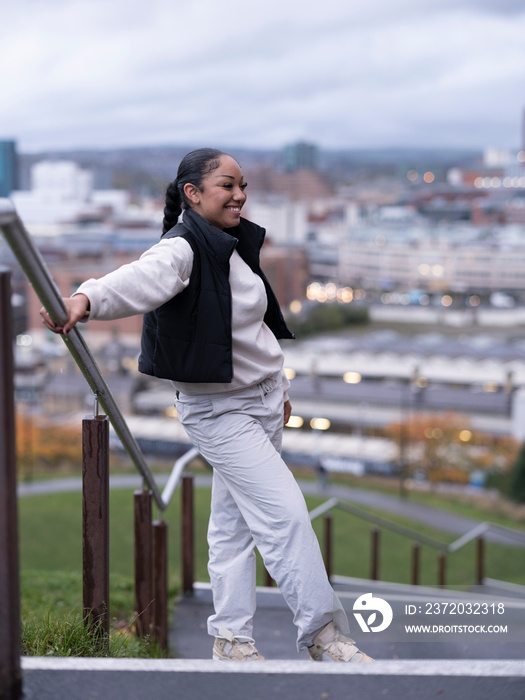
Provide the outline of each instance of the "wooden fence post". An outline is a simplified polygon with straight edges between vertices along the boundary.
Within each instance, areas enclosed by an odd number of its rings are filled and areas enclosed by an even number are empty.
[[[328,578],[330,579],[332,574],[332,518],[331,514],[327,513],[324,517],[324,554],[325,566]]]
[[[135,552],[134,556],[135,568],[135,600],[136,630],[137,636],[142,637],[151,633],[152,618],[153,586],[152,513],[152,492],[142,490],[134,492],[134,530],[135,540],[134,544]]]
[[[194,504],[193,481],[193,475],[189,474],[185,474],[182,478],[182,526],[181,530],[182,542],[181,546],[182,552],[182,587],[184,595],[193,595],[194,589],[195,568],[194,557]]]
[[[420,555],[420,546],[418,542],[414,542],[412,549],[412,579],[411,581],[412,585],[419,585],[419,577]]]
[[[371,548],[371,572],[370,576],[371,580],[378,580],[379,576],[379,554],[380,536],[380,532],[378,528],[374,527],[371,533],[372,537]]]
[[[84,418],[82,422],[82,478],[83,544],[83,603],[85,623],[91,631],[100,636],[100,644],[107,649],[109,644],[109,422],[107,416]]]
[[[7,700],[18,700],[22,694],[20,615],[19,559],[18,548],[18,517],[16,483],[16,460],[14,390],[13,379],[14,371],[13,348],[13,326],[11,304],[11,274],[8,269],[0,267],[0,698]]]
[[[167,542],[167,524],[163,521],[155,521],[153,524],[153,545],[154,577],[154,593],[155,597],[154,614],[154,635],[163,650],[167,650],[168,646],[168,568],[167,559],[168,555]]]
[[[266,568],[265,566],[264,569],[264,585],[267,587],[273,587],[274,583],[274,581],[272,577]]]
[[[438,586],[444,587],[446,584],[446,552],[441,552],[438,557]]]
[[[484,540],[482,536],[477,539],[476,556],[476,577],[478,585],[483,585],[484,581]]]

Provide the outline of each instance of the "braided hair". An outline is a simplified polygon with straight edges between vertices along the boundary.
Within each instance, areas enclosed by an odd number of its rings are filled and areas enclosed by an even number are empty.
[[[220,157],[227,154],[219,150],[211,148],[201,148],[190,152],[184,157],[179,166],[176,179],[167,186],[163,223],[162,235],[168,232],[176,224],[183,209],[190,207],[184,192],[184,186],[189,183],[193,184],[200,189],[203,177],[219,167]]]

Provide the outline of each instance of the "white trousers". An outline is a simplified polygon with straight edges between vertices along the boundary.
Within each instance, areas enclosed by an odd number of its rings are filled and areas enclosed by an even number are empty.
[[[208,633],[218,637],[220,627],[226,627],[236,635],[253,636],[253,618],[256,606],[255,591],[256,562],[254,548],[258,548],[268,571],[277,584],[294,616],[294,622],[298,629],[297,649],[302,650],[311,644],[316,633],[332,619],[344,634],[349,631],[346,616],[328,580],[318,542],[311,525],[303,496],[292,474],[280,456],[283,424],[283,391],[280,376],[275,376],[256,386],[224,394],[201,396],[179,395],[176,404],[180,420],[192,441],[213,468],[211,511],[208,533],[209,555],[208,567],[212,589],[215,613],[208,619]]]

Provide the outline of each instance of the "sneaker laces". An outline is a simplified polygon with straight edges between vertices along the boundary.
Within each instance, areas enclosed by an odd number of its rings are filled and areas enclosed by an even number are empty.
[[[249,636],[241,635],[234,635],[229,629],[222,627],[219,630],[219,637],[228,641],[232,646],[236,646],[242,653],[244,656],[248,657],[254,655],[261,656],[255,646],[255,640]]]
[[[370,657],[358,649],[354,640],[344,635],[330,622],[314,639],[314,644],[309,649],[310,655],[314,660],[321,661],[324,655],[335,661],[348,662],[355,662],[368,661]]]
[[[336,628],[335,638],[325,647],[325,651],[330,653],[335,657],[345,662],[354,661],[358,661],[363,657],[363,653],[358,648],[354,640],[341,634]]]

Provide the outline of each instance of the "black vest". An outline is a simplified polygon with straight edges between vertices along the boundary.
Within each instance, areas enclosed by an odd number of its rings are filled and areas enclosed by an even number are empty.
[[[180,223],[165,234],[166,238],[181,236],[190,244],[194,254],[193,265],[188,286],[179,294],[155,310],[144,315],[139,364],[139,372],[160,378],[193,383],[229,383],[233,378],[232,339],[232,304],[229,280],[230,258],[235,249],[252,270],[261,277],[267,290],[268,305],[264,320],[277,338],[294,338],[285,323],[276,298],[259,264],[259,254],[265,235],[264,229],[242,218],[238,227],[221,231],[189,208],[184,214],[184,223]]]

